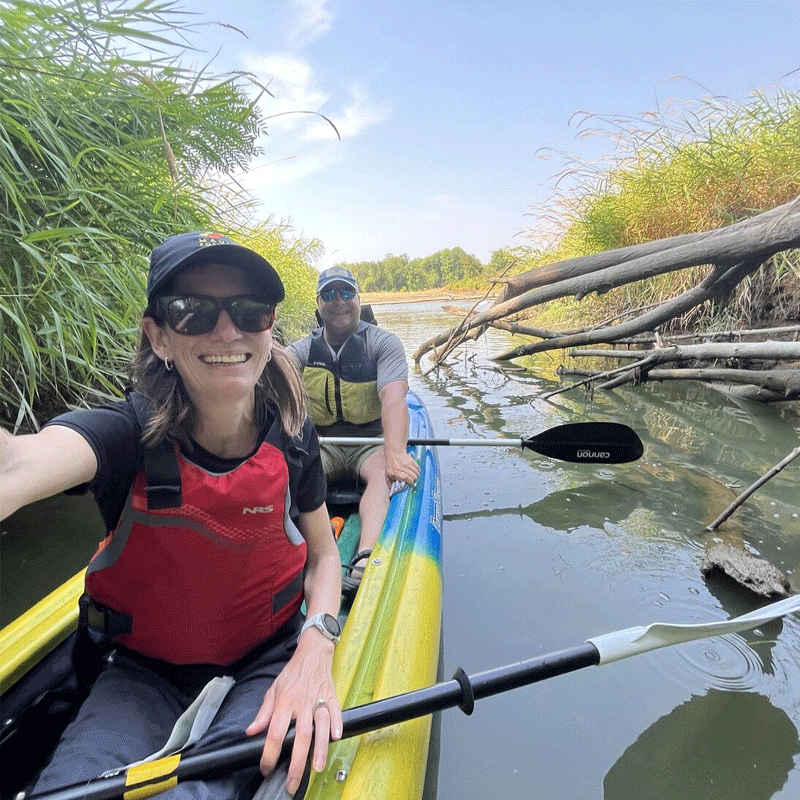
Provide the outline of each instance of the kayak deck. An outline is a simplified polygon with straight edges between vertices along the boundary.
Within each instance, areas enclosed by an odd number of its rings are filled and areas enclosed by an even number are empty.
[[[344,603],[340,616],[345,626],[332,669],[343,709],[436,683],[440,663],[442,583],[441,556],[441,488],[437,455],[431,447],[417,446],[410,449],[420,465],[418,484],[393,496],[384,527],[371,556],[352,607]],[[69,658],[85,573],[81,571],[0,632],[3,725],[0,730],[4,764],[3,798],[9,798],[26,785],[44,763],[72,712],[62,699],[75,694],[75,681]],[[311,778],[306,798],[356,798],[367,792],[379,798],[429,798],[435,796],[438,744],[428,752],[433,720],[430,716],[333,744],[325,771]],[[348,563],[358,545],[360,524],[357,513],[350,513],[338,541],[342,563]],[[409,392],[410,436],[423,437],[433,435],[426,410],[417,396]],[[53,704],[66,706],[54,715]]]
[[[437,455],[431,447],[419,446],[410,449],[421,467],[417,484],[393,496],[384,527],[366,567],[360,587],[349,613],[345,607],[346,623],[334,657],[333,674],[342,708],[348,708],[430,685],[436,681],[440,663],[442,584],[441,549],[441,485]],[[391,798],[421,798],[425,788],[432,720],[429,716],[332,744],[326,770],[312,776],[305,796],[311,800],[366,797]],[[409,392],[410,437],[432,437],[430,420],[419,398]],[[339,539],[343,563],[348,563],[358,538],[358,522],[350,516]],[[435,786],[435,775],[428,774],[428,787]]]

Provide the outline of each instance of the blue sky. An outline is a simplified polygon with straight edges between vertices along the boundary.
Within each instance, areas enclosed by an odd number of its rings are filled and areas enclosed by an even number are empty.
[[[198,65],[217,52],[214,69],[243,69],[254,73],[276,95],[262,104],[267,116],[302,110],[320,112],[337,124],[342,140],[316,115],[279,115],[271,121],[264,154],[241,179],[260,201],[263,215],[290,220],[296,234],[321,239],[327,251],[319,266],[406,253],[413,258],[458,245],[486,262],[495,249],[528,242],[527,234],[548,230],[538,211],[553,197],[554,176],[564,168],[566,156],[591,161],[614,149],[611,139],[584,135],[593,124],[580,125],[581,111],[611,117],[639,117],[642,113],[667,108],[671,101],[695,100],[713,94],[742,101],[755,90],[800,85],[800,2],[547,2],[367,0],[194,0],[184,6],[209,25],[191,41],[207,51],[196,56]],[[244,35],[214,22],[237,27]]]

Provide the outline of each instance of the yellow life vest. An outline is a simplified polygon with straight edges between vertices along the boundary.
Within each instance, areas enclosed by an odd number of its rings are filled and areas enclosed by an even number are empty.
[[[307,362],[303,371],[303,380],[308,396],[310,417],[321,434],[326,434],[324,429],[343,423],[370,427],[375,434],[380,432],[381,403],[377,390],[377,363],[369,357],[367,342],[367,323],[361,322],[356,332],[347,341],[335,355],[324,339],[322,327],[313,332]]]

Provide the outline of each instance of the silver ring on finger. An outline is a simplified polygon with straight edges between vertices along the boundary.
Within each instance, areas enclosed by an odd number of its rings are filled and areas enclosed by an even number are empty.
[[[316,710],[323,707],[327,709],[328,705],[326,698],[319,698],[314,705],[313,711],[316,712]]]

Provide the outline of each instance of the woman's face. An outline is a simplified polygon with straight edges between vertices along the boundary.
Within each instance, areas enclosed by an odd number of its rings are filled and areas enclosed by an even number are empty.
[[[270,357],[272,344],[271,329],[256,333],[243,332],[233,324],[226,310],[221,310],[216,326],[210,333],[193,336],[178,335],[165,323],[159,327],[152,318],[144,318],[143,325],[154,352],[160,359],[169,358],[174,364],[192,401],[214,401],[227,403],[253,397],[253,390]],[[175,278],[172,288],[173,295],[207,295],[222,298],[245,294],[257,294],[258,290],[244,271],[235,267],[210,264],[186,269]]]

